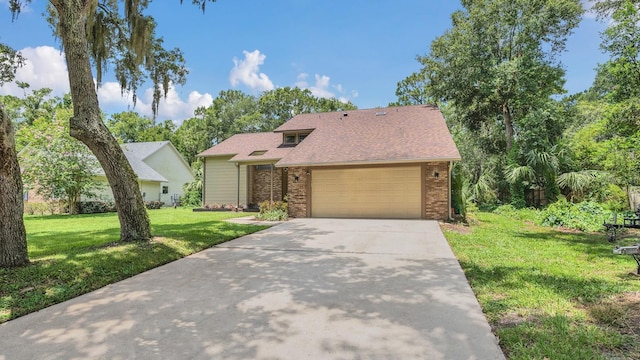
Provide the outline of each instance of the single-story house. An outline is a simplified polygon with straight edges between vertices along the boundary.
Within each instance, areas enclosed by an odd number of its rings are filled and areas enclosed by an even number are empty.
[[[170,141],[127,143],[121,145],[122,149],[138,178],[139,187],[145,201],[160,201],[167,205],[171,205],[183,195],[183,184],[192,182],[194,178],[191,168]],[[98,180],[104,184],[100,187],[95,197],[102,200],[114,200],[104,172],[101,168],[97,176]]]
[[[229,205],[249,207],[265,200],[288,200],[290,217],[448,219],[451,215],[451,188],[450,175],[453,162],[462,159],[439,109],[429,105],[408,106],[297,115],[272,132],[237,134],[198,155],[204,159],[203,206]]]

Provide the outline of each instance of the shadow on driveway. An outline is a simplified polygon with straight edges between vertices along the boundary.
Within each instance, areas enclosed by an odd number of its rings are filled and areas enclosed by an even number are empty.
[[[0,325],[0,359],[142,358],[186,359],[500,359],[504,358],[457,261],[435,221],[297,219],[232,241],[63,303]]]

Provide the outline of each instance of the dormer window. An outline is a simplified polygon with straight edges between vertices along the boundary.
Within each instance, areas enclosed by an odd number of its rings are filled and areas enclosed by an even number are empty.
[[[284,144],[288,144],[292,145],[297,144],[297,139],[296,134],[285,134],[284,137]]]
[[[293,146],[297,145],[298,144],[304,140],[309,134],[309,132],[297,133],[286,133],[284,134],[283,143],[284,145]]]

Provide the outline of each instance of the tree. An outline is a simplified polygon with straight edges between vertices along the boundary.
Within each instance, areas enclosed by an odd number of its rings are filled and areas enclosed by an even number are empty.
[[[98,183],[95,179],[95,175],[99,168],[98,162],[91,154],[85,145],[70,137],[68,133],[68,120],[71,116],[71,108],[57,108],[52,119],[40,118],[28,129],[30,141],[28,146],[21,154],[24,181],[28,186],[47,199],[54,198],[61,198],[66,201],[70,214],[77,214],[76,205],[82,195],[91,195]]]
[[[612,101],[622,101],[640,96],[640,26],[640,5],[633,1],[627,0],[620,3],[613,13],[613,21],[610,25],[602,34],[602,41],[601,48],[611,56],[610,60],[599,67],[597,81],[600,85],[604,84]]]
[[[429,83],[427,78],[427,74],[423,70],[412,74],[406,78],[398,82],[395,94],[398,98],[397,102],[389,104],[391,106],[397,106],[416,105],[432,103],[434,102],[429,89]]]
[[[540,103],[545,101],[552,95],[562,93],[564,72],[556,56],[564,50],[567,37],[578,24],[583,10],[579,0],[542,0],[538,1],[522,0],[462,0],[463,9],[452,14],[452,28],[432,42],[429,54],[417,58],[425,66],[422,70],[427,76],[429,88],[436,99],[453,106],[470,129],[479,129],[483,123],[499,120],[502,124],[506,143],[505,153],[509,152],[513,144],[517,121]]]
[[[329,112],[335,111],[352,110],[358,108],[350,102],[343,102],[335,98],[329,99],[315,97],[310,90],[297,88],[284,87],[264,92],[260,98],[259,103],[259,110],[263,117],[263,121],[260,125],[259,131],[271,131],[296,115],[306,113]]]
[[[137,112],[129,111],[114,114],[108,119],[106,125],[119,142],[128,143],[172,140],[175,128],[175,124],[170,120],[166,120],[160,124],[156,124],[153,119],[142,117]]]
[[[26,265],[29,261],[27,249],[26,232],[23,219],[24,206],[23,201],[23,185],[15,145],[15,136],[12,122],[5,111],[3,104],[0,100],[0,267],[10,267]],[[16,68],[21,65],[23,58],[12,49],[0,43],[0,84],[13,80]]]
[[[149,4],[148,0],[101,1],[95,0],[50,0],[49,20],[65,51],[74,113],[70,120],[70,134],[87,145],[101,164],[113,192],[120,223],[120,237],[122,241],[144,240],[151,237],[150,223],[137,182],[137,178],[118,143],[102,121],[92,69],[92,63],[96,65],[96,80],[101,83],[103,69],[110,63],[114,64],[115,75],[124,91],[132,91],[136,101],[135,92],[148,75],[154,85],[152,106],[155,114],[162,95],[167,93],[170,84],[184,84],[187,71],[182,54],[178,49],[166,50],[163,46],[163,39],[156,36],[154,19],[144,14]],[[22,4],[28,3],[32,0],[8,0],[14,17],[19,13]],[[197,5],[204,11],[207,2],[216,0],[192,0],[193,4]],[[120,2],[125,6],[119,9]]]

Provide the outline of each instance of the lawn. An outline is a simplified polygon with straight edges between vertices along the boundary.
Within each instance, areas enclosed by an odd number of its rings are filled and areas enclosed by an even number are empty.
[[[509,359],[640,359],[640,277],[634,275],[637,265],[631,257],[612,254],[614,244],[608,242],[604,233],[591,234],[579,232],[571,232],[537,226],[497,214],[479,213],[478,224],[466,227],[443,224],[443,229],[504,351]],[[630,237],[622,242],[637,242],[638,238]]]
[[[151,242],[118,243],[119,223],[116,213],[84,215],[25,216],[30,264],[26,267],[11,269],[0,269],[0,323],[69,299],[218,244],[266,228],[262,226],[232,224],[223,220],[247,214],[230,212],[193,212],[188,208],[149,210],[154,238]]]

